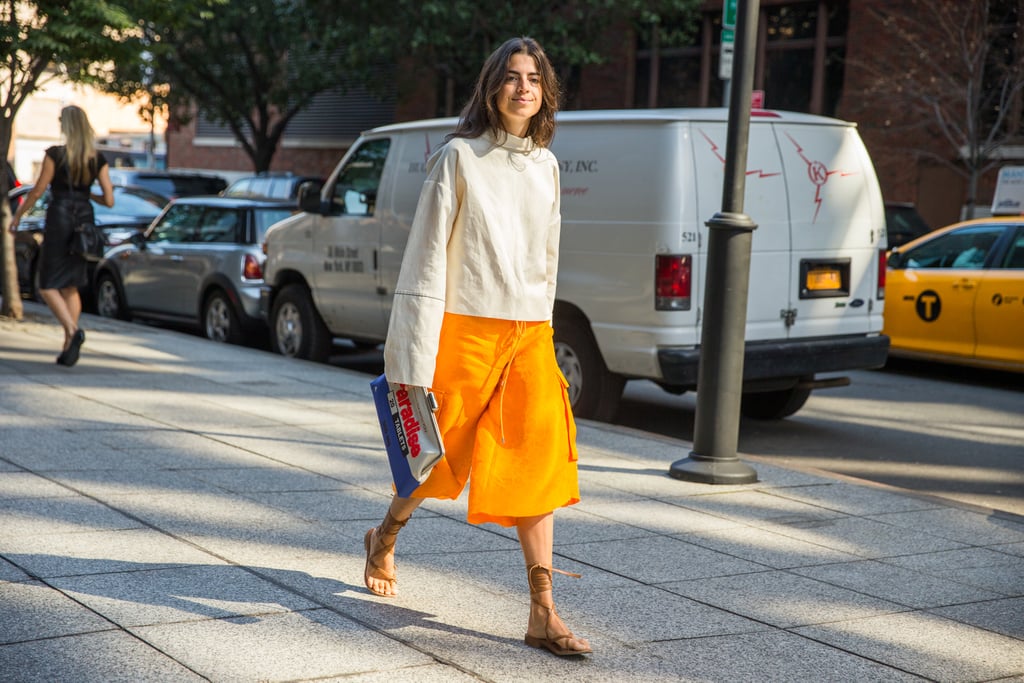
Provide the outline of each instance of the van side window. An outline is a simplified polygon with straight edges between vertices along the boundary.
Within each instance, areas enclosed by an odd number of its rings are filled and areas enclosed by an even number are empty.
[[[390,139],[377,139],[366,142],[355,151],[338,175],[332,195],[333,212],[346,215],[369,216],[374,215],[377,192],[390,144]]]

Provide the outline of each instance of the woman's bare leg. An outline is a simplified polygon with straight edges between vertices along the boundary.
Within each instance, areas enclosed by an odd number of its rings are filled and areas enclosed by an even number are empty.
[[[542,515],[517,519],[517,530],[528,572],[531,567],[538,564],[550,570],[552,566],[553,550],[553,512]],[[530,612],[527,632],[528,636],[545,639],[554,636],[566,634],[571,636],[566,645],[567,649],[589,652],[591,647],[586,640],[572,635],[555,611],[552,590],[548,589],[531,595]]]
[[[79,328],[79,322],[82,309],[82,304],[80,294],[77,287],[68,287],[60,290],[62,298],[63,298],[70,316],[74,324],[75,331]]]
[[[81,311],[81,304],[77,288],[64,288],[60,289],[40,289],[40,295],[63,328],[65,337],[63,348],[66,350],[70,344],[71,338],[78,329],[78,321]],[[68,290],[73,290],[74,296],[72,297],[68,294]]]
[[[395,495],[390,504],[384,523],[368,532],[366,539],[367,551],[367,563],[364,575],[365,584],[370,591],[380,596],[391,597],[397,595],[397,580],[395,576],[394,548],[398,531],[422,502],[423,498],[402,498]],[[389,524],[389,518],[398,524]]]

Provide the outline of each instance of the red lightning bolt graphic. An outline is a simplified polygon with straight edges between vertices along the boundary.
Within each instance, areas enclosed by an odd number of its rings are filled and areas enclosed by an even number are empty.
[[[698,130],[708,143],[712,152],[722,163],[724,166],[725,158],[719,152],[719,146],[701,130]],[[746,170],[746,176],[757,174],[759,178],[763,178],[775,176],[780,174],[779,172],[767,173],[760,169]]]
[[[809,159],[804,155],[802,146],[791,136],[787,132],[786,135],[796,148],[797,153],[807,166],[808,177],[815,186],[815,195],[814,200],[816,207],[812,223],[815,222],[823,200],[820,195],[821,189],[827,181],[830,176],[838,173],[842,177],[857,174],[854,171],[830,170],[821,161],[813,161]]]

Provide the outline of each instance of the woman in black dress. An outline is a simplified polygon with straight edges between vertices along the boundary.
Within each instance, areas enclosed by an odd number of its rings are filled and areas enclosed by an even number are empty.
[[[51,192],[38,266],[40,295],[65,330],[64,348],[57,358],[57,363],[70,367],[77,362],[86,333],[77,326],[82,307],[78,289],[87,283],[86,261],[69,250],[76,225],[95,222],[91,199],[110,207],[114,204],[113,190],[106,159],[95,148],[95,134],[84,111],[73,104],[62,109],[60,117],[61,132],[66,144],[47,148],[37,181],[15,213],[9,230],[15,232],[23,214],[30,210],[49,187]],[[103,194],[91,194],[91,187],[98,180]]]

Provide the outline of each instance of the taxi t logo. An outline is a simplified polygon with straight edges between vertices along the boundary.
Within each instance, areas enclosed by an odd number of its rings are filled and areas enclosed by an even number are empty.
[[[926,290],[916,297],[915,308],[918,316],[925,322],[933,322],[939,317],[941,310],[941,300],[937,292],[930,290]]]

